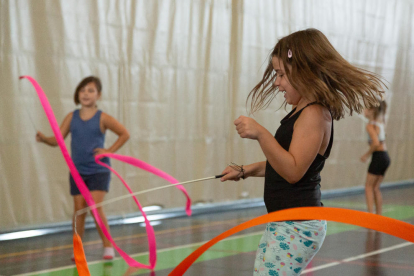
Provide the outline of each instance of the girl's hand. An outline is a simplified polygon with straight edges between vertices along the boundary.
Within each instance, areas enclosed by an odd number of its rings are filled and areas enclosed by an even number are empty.
[[[36,141],[39,142],[45,142],[46,137],[43,133],[42,134],[39,130],[36,135]]]
[[[246,138],[253,139],[257,140],[261,133],[263,129],[264,128],[253,119],[249,117],[243,116],[241,116],[233,122],[236,126],[236,129],[241,138]]]
[[[223,182],[228,180],[239,181],[242,175],[243,175],[242,172],[235,170],[229,166],[225,168],[221,174],[225,174],[220,180]]]
[[[97,148],[93,150],[94,154],[94,156],[101,154],[107,153],[111,153],[112,152],[108,150],[103,148]]]
[[[360,159],[361,161],[361,162],[365,163],[369,157],[369,155],[365,154],[363,156],[362,155]]]

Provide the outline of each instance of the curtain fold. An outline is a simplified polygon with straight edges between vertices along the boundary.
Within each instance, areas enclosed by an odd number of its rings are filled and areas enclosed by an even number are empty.
[[[257,142],[239,138],[232,122],[240,115],[248,115],[247,95],[261,77],[267,63],[268,54],[279,38],[298,30],[312,27],[323,31],[336,49],[352,64],[383,75],[388,82],[387,143],[392,162],[386,177],[387,183],[414,178],[414,125],[412,111],[414,107],[412,74],[414,70],[413,1],[322,1],[318,0],[300,1],[186,0],[126,1],[0,0],[0,213],[0,231],[61,222],[70,220],[73,212],[72,199],[69,194],[68,170],[58,149],[35,142],[35,130],[52,134],[35,93],[30,84],[17,78],[21,75],[30,75],[37,79],[47,95],[59,122],[76,107],[73,102],[73,93],[80,80],[93,74],[101,78],[104,90],[98,107],[123,123],[130,132],[131,138],[118,153],[139,158],[183,181],[220,174],[229,162],[245,164],[266,160]],[[364,182],[368,164],[360,164],[359,157],[368,146],[363,116],[355,115],[335,123],[335,139],[333,149],[322,176],[322,186],[324,190],[361,186]],[[253,178],[238,182],[208,181],[186,187],[195,202],[223,202],[246,198],[257,198],[263,196],[263,179]],[[163,180],[113,160],[113,164],[135,191],[168,184]],[[169,208],[184,206],[185,200],[178,190],[173,189],[139,196],[143,206],[157,204]],[[268,108],[253,116],[273,134],[287,111],[282,106],[283,98],[278,96]],[[107,215],[123,215],[138,211],[130,199],[123,204],[112,204],[105,207]],[[107,199],[122,195],[126,192],[114,175]],[[106,146],[116,141],[116,136],[108,132]],[[66,141],[69,147],[70,134]]]

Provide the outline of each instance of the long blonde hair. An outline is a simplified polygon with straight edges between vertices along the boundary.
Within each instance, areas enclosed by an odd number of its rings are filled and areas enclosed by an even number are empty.
[[[347,62],[335,49],[323,33],[315,29],[305,29],[291,34],[279,40],[269,56],[269,62],[262,79],[250,92],[247,101],[251,96],[251,113],[267,107],[279,91],[274,84],[276,76],[273,72],[272,57],[278,57],[283,63],[286,75],[291,85],[305,97],[310,96],[320,104],[329,109],[334,119],[338,120],[344,117],[348,108],[350,116],[354,112],[361,113],[365,107],[370,108],[379,105],[377,97],[383,94],[382,86],[386,86],[379,75],[356,67]]]

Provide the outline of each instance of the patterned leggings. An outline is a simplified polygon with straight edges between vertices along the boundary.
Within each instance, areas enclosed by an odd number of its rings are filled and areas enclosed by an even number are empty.
[[[260,241],[256,255],[254,266],[254,276],[270,275],[275,276],[287,276],[300,275],[301,271],[306,267],[321,247],[326,235],[327,223],[323,220],[311,220],[309,221],[295,221],[273,222],[267,224],[266,229]]]

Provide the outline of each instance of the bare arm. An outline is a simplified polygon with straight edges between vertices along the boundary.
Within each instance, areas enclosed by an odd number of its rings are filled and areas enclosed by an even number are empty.
[[[102,112],[102,123],[104,130],[108,129],[118,135],[118,139],[116,140],[112,146],[107,149],[102,149],[98,148],[94,150],[95,154],[95,155],[107,152],[113,153],[123,146],[130,136],[129,133],[125,127],[113,117],[107,114]]]
[[[245,171],[245,178],[250,177],[264,177],[265,175],[266,165],[266,161],[261,161],[263,162],[252,163],[254,164],[247,165],[244,167]]]
[[[361,157],[361,161],[364,162],[366,161],[373,152],[377,150],[377,149],[380,145],[377,132],[374,125],[372,124],[367,124],[366,129],[370,137],[372,142],[371,142],[369,150]]]
[[[323,141],[325,129],[325,121],[321,119],[323,115],[320,108],[313,108],[309,107],[304,110],[296,122],[289,151],[284,150],[271,134],[264,133],[258,140],[261,147],[271,166],[285,179],[292,184],[300,180],[309,168],[317,155],[321,147]]]
[[[55,147],[58,145],[56,140],[55,136],[48,136],[50,137],[45,136],[42,132],[38,131],[36,135],[36,140],[39,142],[41,142],[53,147]],[[60,127],[60,130],[64,139],[66,138],[70,131],[70,126],[73,114],[73,112],[72,112],[68,114],[63,121]]]
[[[331,122],[324,117],[323,110],[320,106],[310,106],[303,111],[302,114],[296,122],[294,131],[289,151],[284,150],[274,138],[272,134],[252,119],[247,117],[241,116],[235,122],[238,132],[242,138],[257,139],[266,157],[272,168],[286,180],[290,183],[293,184],[300,180],[306,172],[320,150],[323,142],[325,130]]]
[[[244,171],[245,169],[244,175],[244,179],[248,178],[249,177],[264,177],[265,175],[266,162],[262,160],[262,162],[253,163],[248,165],[243,166]],[[221,178],[221,181],[233,180],[238,181],[243,175],[242,173],[233,169],[229,166],[225,168],[225,170],[220,174],[224,174],[226,175]]]

